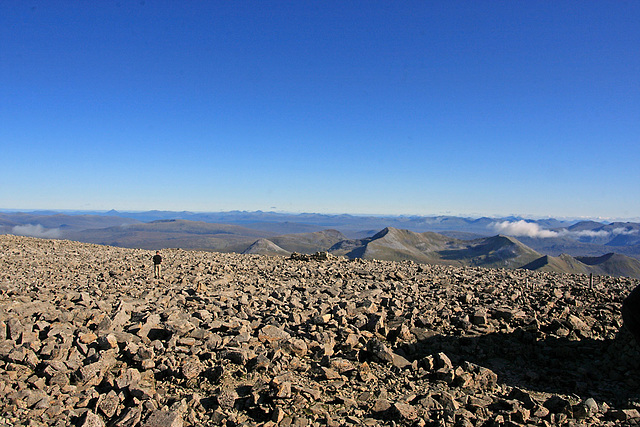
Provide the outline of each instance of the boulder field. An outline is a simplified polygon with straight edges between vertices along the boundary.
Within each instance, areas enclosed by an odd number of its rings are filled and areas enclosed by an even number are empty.
[[[3,235],[0,239],[0,426],[121,426],[170,427],[212,425],[235,426],[424,426],[616,425],[640,423],[640,352],[632,334],[622,324],[621,305],[639,280],[598,276],[590,283],[588,276],[499,269],[463,268],[402,262],[349,260],[328,255],[290,258],[163,249],[163,278],[153,280],[152,251]]]

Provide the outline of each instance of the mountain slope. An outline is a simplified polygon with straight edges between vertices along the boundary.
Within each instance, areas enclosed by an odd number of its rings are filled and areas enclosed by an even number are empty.
[[[589,266],[595,274],[602,274],[614,276],[622,276],[640,278],[640,261],[630,257],[619,254],[611,253],[598,257],[576,257],[577,260]]]
[[[270,241],[263,238],[258,240],[241,253],[246,254],[255,254],[273,256],[289,256],[290,252],[282,248]]]
[[[24,225],[39,225],[46,229],[58,229],[63,232],[68,231],[75,231],[89,229],[97,229],[128,224],[136,224],[141,222],[134,219],[115,216],[89,215],[46,214],[18,213],[4,213],[0,212],[0,232],[8,233],[12,232],[13,227]]]
[[[66,234],[66,238],[83,242],[125,247],[149,249],[174,248],[212,250],[224,252],[241,252],[257,239],[273,236],[270,233],[233,225],[221,224],[214,224],[197,221],[179,220],[160,220],[152,222],[93,230],[85,230],[77,232],[70,232]]]
[[[361,258],[368,259],[380,259],[396,261],[405,260],[412,260],[418,262],[434,262],[440,259],[438,252],[459,244],[457,240],[432,232],[417,233],[406,230],[399,230],[391,227],[387,227],[369,239],[364,246],[364,250],[356,252],[362,252]]]
[[[545,255],[537,259],[532,262],[521,267],[523,269],[548,272],[565,273],[587,274],[592,271],[584,264],[567,254],[561,254],[560,256],[556,257]]]
[[[308,233],[291,234],[272,237],[268,239],[281,248],[287,251],[309,254],[319,251],[326,251],[334,245],[339,242],[347,238],[339,231],[330,229],[321,231]]]
[[[574,232],[587,231],[591,231],[599,229],[605,225],[604,223],[593,221],[581,221],[565,228],[568,230]]]
[[[0,233],[21,234],[49,238],[61,238],[83,242],[134,248],[155,249],[171,248],[198,249],[222,252],[255,253],[286,256],[292,252],[311,254],[322,250],[352,258],[379,259],[396,261],[407,260],[424,263],[471,266],[539,269],[545,271],[604,274],[617,276],[640,277],[640,261],[627,256],[640,257],[640,224],[626,222],[602,223],[586,221],[554,229],[558,236],[549,238],[496,236],[486,237],[472,234],[462,229],[489,230],[496,219],[482,218],[474,220],[452,217],[354,217],[347,215],[317,215],[313,214],[285,215],[270,213],[235,212],[214,214],[151,212],[146,214],[158,217],[177,215],[211,220],[215,216],[232,219],[235,224],[177,219],[161,219],[144,224],[113,211],[106,215],[68,214],[41,211],[29,213],[0,213]],[[323,223],[348,224],[349,236],[361,238],[349,239],[340,231],[332,228],[315,231],[281,234],[289,230],[303,231],[312,230]],[[413,229],[387,227],[376,233],[370,226],[384,221],[405,225]],[[444,235],[429,231],[417,232],[426,228],[457,229]],[[547,226],[566,225],[555,220],[547,222]],[[505,221],[518,221],[518,218],[504,218]],[[616,254],[601,255],[612,251],[613,246]],[[281,219],[295,219],[292,223]]]
[[[528,264],[520,267],[524,269],[549,272],[619,276],[640,278],[640,261],[620,254],[609,253],[605,255],[597,257],[573,257],[564,253],[558,257],[554,257],[546,255]]]
[[[351,258],[380,259],[393,261],[408,260],[419,262],[466,266],[477,266],[515,268],[539,258],[540,254],[511,237],[497,236],[469,241],[465,241],[430,232],[419,233],[387,227],[376,235],[367,239],[344,241],[331,248],[332,253],[338,255],[344,255]]]
[[[459,260],[464,265],[498,268],[516,268],[533,261],[542,255],[523,244],[515,238],[501,235],[491,237],[482,239],[478,239],[468,242],[465,248],[442,252],[441,254],[444,260]]]

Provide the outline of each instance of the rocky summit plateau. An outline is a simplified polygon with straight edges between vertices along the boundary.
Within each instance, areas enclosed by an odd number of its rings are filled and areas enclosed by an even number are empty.
[[[286,257],[164,249],[163,278],[153,279],[151,261],[154,251],[4,235],[0,237],[0,426],[121,426],[170,427],[207,425],[240,426],[410,426],[633,425],[640,421],[640,353],[637,344],[621,322],[622,301],[639,284],[637,279],[577,274],[451,266],[346,258],[325,254]]]

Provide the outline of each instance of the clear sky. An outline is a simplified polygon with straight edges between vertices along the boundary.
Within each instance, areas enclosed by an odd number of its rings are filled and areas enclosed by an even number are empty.
[[[0,0],[0,209],[165,210],[217,211],[266,210],[296,212],[432,215],[439,214],[625,218],[640,218],[640,1],[198,1],[58,1]]]

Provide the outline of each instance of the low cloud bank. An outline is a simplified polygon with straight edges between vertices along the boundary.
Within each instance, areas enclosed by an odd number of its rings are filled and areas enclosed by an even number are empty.
[[[506,221],[493,223],[492,225],[493,229],[500,233],[518,237],[519,236],[523,236],[537,238],[547,238],[558,237],[560,234],[554,231],[543,229],[536,223],[530,223],[523,220],[521,220],[514,222]]]
[[[583,230],[579,231],[567,232],[563,233],[572,237],[588,237],[592,238],[603,237],[607,237],[611,235],[612,233],[606,230],[601,230],[597,231],[591,230]]]
[[[493,223],[490,225],[496,232],[516,237],[523,236],[535,238],[546,238],[563,237],[578,238],[582,237],[595,238],[606,238],[618,235],[635,235],[639,234],[639,230],[623,228],[624,227],[616,228],[610,231],[606,230],[589,230],[573,231],[563,230],[558,232],[541,228],[538,224],[527,222],[523,220],[513,222],[507,221]]]
[[[640,230],[634,229],[619,228],[615,228],[612,232],[612,234],[617,235],[619,234],[624,235],[636,235],[638,234]]]
[[[13,227],[11,234],[22,236],[34,237],[43,238],[60,238],[62,235],[60,228],[47,229],[40,224],[35,225],[33,224],[29,224],[27,225],[21,225]]]

